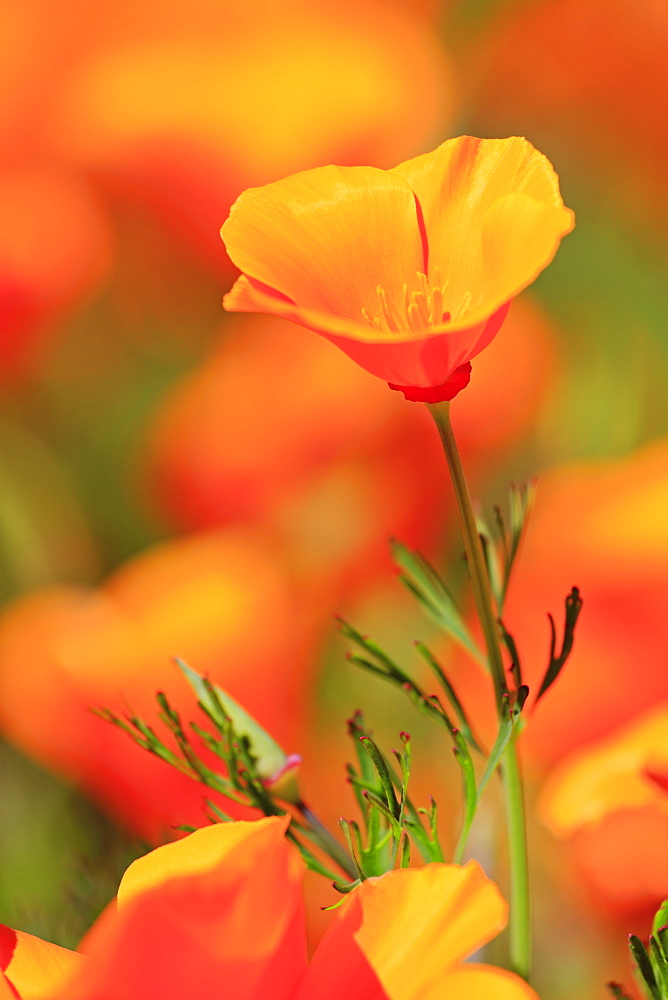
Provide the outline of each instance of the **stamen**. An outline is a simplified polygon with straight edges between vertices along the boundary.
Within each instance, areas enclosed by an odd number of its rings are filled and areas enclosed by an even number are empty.
[[[417,277],[419,288],[419,290],[423,295],[427,304],[429,300],[429,295],[430,291],[427,276],[422,272],[417,272]]]
[[[443,312],[443,289],[440,284],[436,284],[432,289],[431,296],[429,320],[430,324],[436,324],[442,322]]]
[[[376,331],[387,333],[409,332],[419,334],[434,326],[449,322],[453,314],[458,318],[470,308],[472,296],[468,290],[463,296],[458,309],[452,313],[444,308],[445,296],[448,286],[448,281],[443,282],[438,268],[433,268],[431,286],[426,273],[416,272],[412,291],[407,281],[402,287],[401,304],[389,298],[384,287],[379,284],[376,288],[378,311],[368,308],[362,308],[362,317]]]
[[[405,315],[408,315],[408,310],[410,302],[408,286],[408,282],[403,284],[402,296],[403,304],[403,310]]]
[[[428,327],[429,323],[428,290],[426,294],[421,290],[412,292],[411,301],[418,307],[422,322],[421,327]]]
[[[382,286],[378,285],[376,290],[383,319],[391,332],[399,332],[400,326],[395,320],[394,316],[392,315],[385,290]]]
[[[375,329],[379,331],[382,329],[381,324],[379,318],[371,313],[366,307],[362,307],[362,313],[363,317],[368,324]]]
[[[464,295],[461,302],[456,314],[459,319],[469,308],[471,303],[472,297],[471,292],[467,291]]]
[[[419,332],[423,327],[422,318],[420,310],[416,303],[414,302],[408,305],[407,311],[408,325],[413,332]]]

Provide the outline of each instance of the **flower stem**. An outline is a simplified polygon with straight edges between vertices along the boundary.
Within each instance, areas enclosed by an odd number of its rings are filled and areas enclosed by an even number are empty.
[[[495,613],[485,558],[459,454],[451,425],[449,401],[427,405],[439,431],[453,486],[475,603],[486,646],[487,656],[494,687],[498,714],[501,719],[502,703],[507,691],[497,618]],[[505,789],[510,877],[510,957],[513,970],[526,979],[529,975],[531,958],[531,938],[527,847],[523,793],[515,743],[512,738],[505,752],[501,771]]]
[[[501,770],[505,793],[510,879],[510,957],[513,970],[526,979],[530,977],[531,961],[531,923],[527,844],[523,788],[514,736],[511,740],[505,753]]]
[[[488,661],[494,685],[497,708],[500,716],[502,699],[507,689],[496,616],[494,612],[488,574],[484,555],[465,477],[450,420],[450,402],[427,405],[436,423],[442,442],[454,491],[476,608],[485,641]]]

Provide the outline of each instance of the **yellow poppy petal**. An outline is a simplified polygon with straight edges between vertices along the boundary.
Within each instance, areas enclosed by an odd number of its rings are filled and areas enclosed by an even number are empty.
[[[305,308],[341,316],[365,326],[363,309],[375,314],[378,309],[378,286],[384,287],[389,298],[400,300],[404,282],[424,268],[424,256],[414,195],[408,183],[396,174],[371,167],[345,167],[329,166],[305,171],[260,188],[251,188],[240,195],[221,231],[230,257],[241,271]]]
[[[422,993],[420,1000],[538,1000],[537,994],[527,983],[517,976],[505,970],[489,966],[472,964],[461,966]]]
[[[4,970],[10,983],[16,988],[22,1000],[49,1000],[69,979],[85,960],[81,955],[21,931],[14,931],[8,928],[0,927],[1,942]]]
[[[437,280],[444,285],[444,304],[451,314],[453,329],[464,323],[471,324],[511,299],[532,282],[553,257],[561,238],[574,227],[573,213],[564,207],[560,194],[557,175],[546,157],[523,138],[485,139],[463,136],[444,143],[434,151],[401,164],[394,171],[408,181],[419,201],[428,238],[428,273],[431,284]]]
[[[198,830],[183,839],[161,846],[133,862],[126,871],[119,886],[117,897],[120,907],[140,894],[181,877],[203,875],[218,868],[230,853],[247,842],[255,840],[274,826],[283,833],[287,825],[287,819],[272,817],[266,819],[213,825]]]
[[[430,864],[419,870],[397,870],[380,878],[367,880],[357,891],[363,914],[362,924],[355,933],[355,939],[376,973],[391,1000],[422,1000],[431,984],[449,976],[449,970],[500,931],[506,924],[507,907],[496,885],[487,878],[478,864],[473,861],[462,867],[452,865]]]
[[[61,1000],[86,1000],[107,995],[108,984],[113,984],[113,997],[158,997],[162,1000],[232,996],[239,1000],[257,1000],[270,995],[277,1000],[291,1000],[306,970],[307,958],[302,892],[303,862],[284,836],[285,818],[272,818],[249,823],[221,824],[197,831],[178,843],[164,846],[132,866],[118,908],[106,911],[84,941],[88,960]]]

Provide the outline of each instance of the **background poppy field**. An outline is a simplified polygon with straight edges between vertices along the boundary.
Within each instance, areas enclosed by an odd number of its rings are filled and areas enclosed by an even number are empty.
[[[460,587],[464,570],[438,441],[427,413],[361,371],[325,340],[278,319],[224,314],[220,302],[236,274],[217,232],[240,191],[327,162],[392,167],[456,135],[525,136],[551,159],[578,224],[547,271],[514,304],[501,334],[474,363],[471,384],[453,403],[453,420],[475,493],[487,511],[504,498],[507,482],[539,477],[536,506],[509,599],[508,618],[534,683],[542,674],[549,644],[548,610],[560,620],[564,596],[577,583],[586,603],[567,671],[535,714],[525,742],[536,910],[537,989],[546,1000],[603,997],[606,979],[628,979],[627,932],[645,933],[652,910],[668,893],[668,724],[664,713],[621,769],[606,755],[594,814],[580,808],[594,796],[572,764],[614,742],[668,700],[668,306],[667,302],[668,8],[663,0],[259,0],[99,0],[4,0],[0,14],[0,599],[0,920],[72,948],[112,895],[129,860],[174,834],[176,825],[202,823],[201,791],[89,712],[90,705],[155,715],[154,692],[164,689],[187,719],[198,710],[170,660],[177,655],[225,686],[290,750],[301,754],[308,798],[329,823],[355,812],[343,765],[352,753],[344,722],[358,707],[388,749],[402,728],[413,734],[416,796],[438,798],[445,849],[456,840],[460,781],[444,742],[399,694],[349,665],[334,615],[344,615],[418,670],[411,643],[418,636],[436,647],[484,732],[489,710],[477,671],[442,640],[396,579],[387,542],[392,536],[421,549]],[[484,863],[494,864],[495,793],[491,793],[470,849]],[[315,937],[322,931],[330,890],[314,878],[308,887]]]

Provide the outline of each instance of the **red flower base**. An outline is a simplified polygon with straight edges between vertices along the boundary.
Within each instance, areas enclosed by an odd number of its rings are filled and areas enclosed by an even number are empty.
[[[471,373],[471,363],[467,362],[454,370],[448,378],[440,385],[429,387],[404,386],[388,383],[390,389],[402,392],[407,400],[430,403],[436,403],[453,399],[460,391],[468,385]]]

